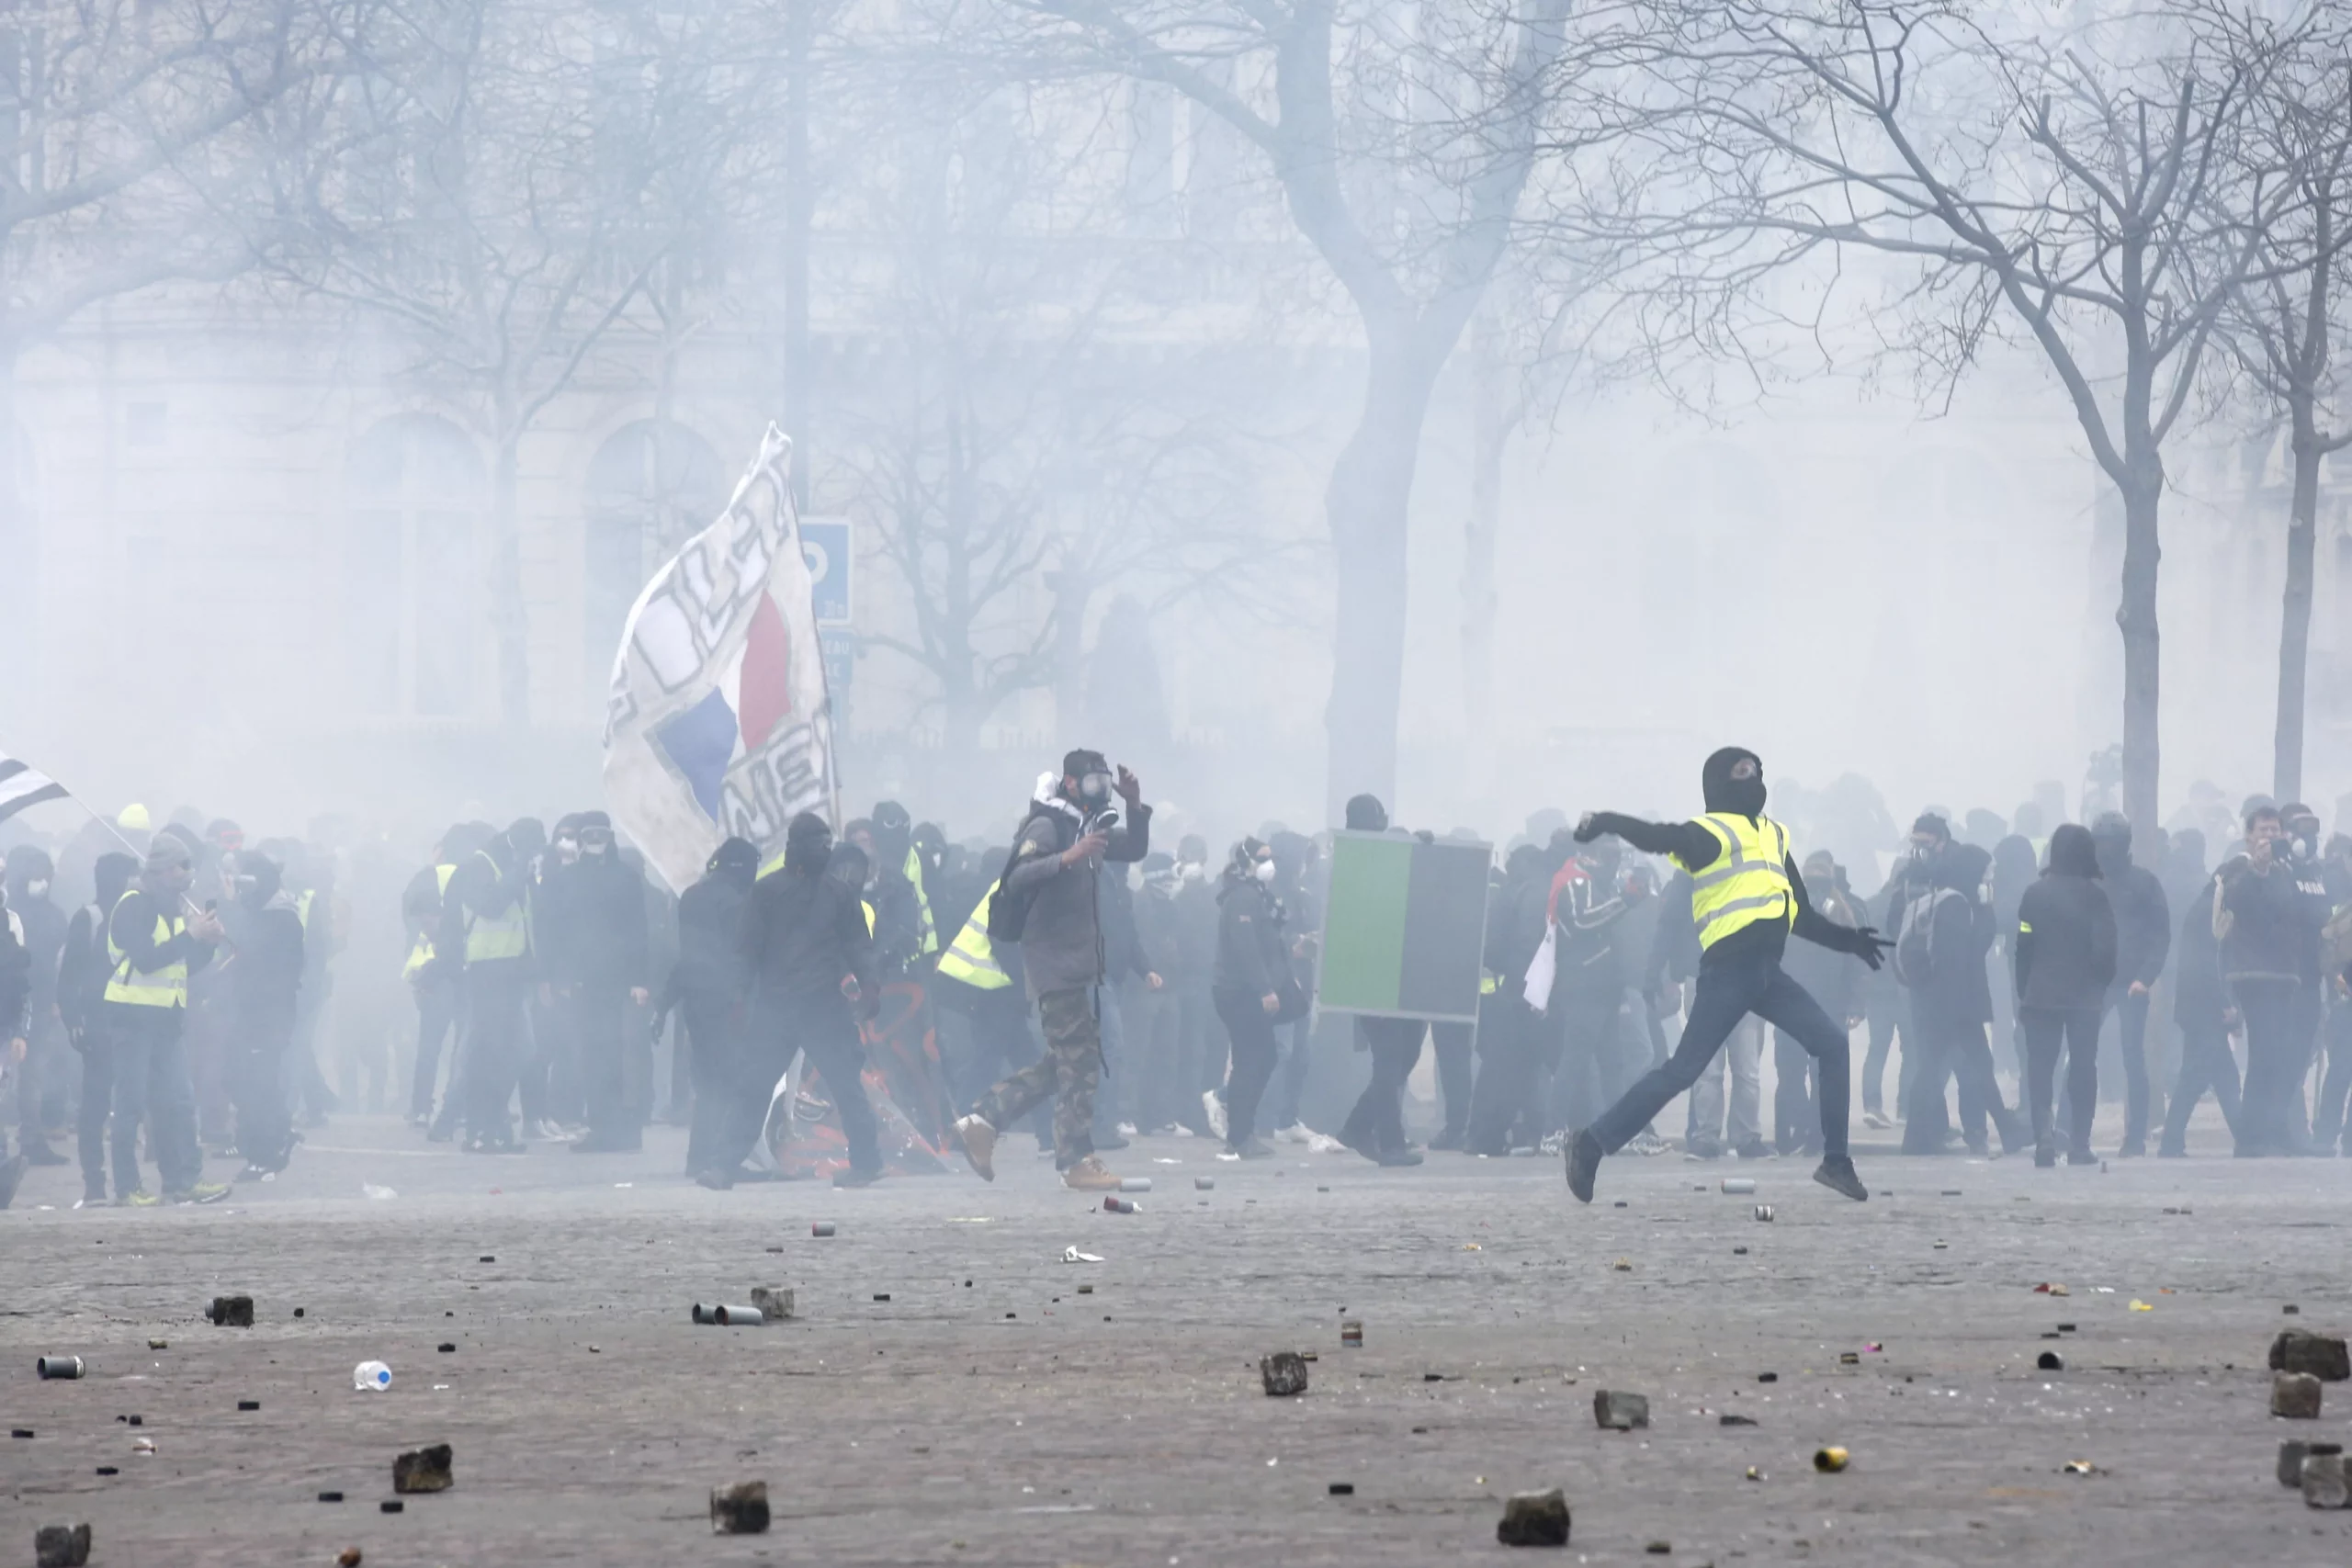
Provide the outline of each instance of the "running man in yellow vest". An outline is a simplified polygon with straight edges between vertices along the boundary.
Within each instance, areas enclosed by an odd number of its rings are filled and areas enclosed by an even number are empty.
[[[1566,1150],[1566,1181],[1578,1201],[1590,1202],[1598,1163],[1624,1145],[1672,1100],[1690,1088],[1742,1019],[1753,1012],[1792,1038],[1817,1061],[1824,1156],[1814,1179],[1857,1201],[1868,1199],[1849,1156],[1849,1063],[1847,1033],[1781,965],[1790,934],[1856,956],[1876,970],[1889,943],[1871,929],[1840,927],[1813,908],[1790,849],[1787,829],[1762,814],[1767,793],[1759,757],[1741,748],[1725,748],[1709,757],[1702,772],[1706,815],[1684,823],[1655,823],[1611,812],[1586,814],[1574,835],[1580,843],[1612,835],[1648,853],[1668,855],[1693,879],[1692,908],[1702,953],[1695,994],[1679,1044],[1668,1061],[1645,1076],[1589,1127],[1574,1133]]]
[[[109,915],[107,933],[110,971],[103,997],[115,1062],[113,1161],[119,1205],[151,1207],[158,1202],[214,1201],[228,1195],[227,1185],[200,1182],[202,1154],[197,1134],[195,1092],[184,1040],[188,976],[208,964],[222,934],[219,919],[205,911],[188,912],[185,895],[193,879],[193,855],[187,842],[169,831],[153,839],[140,881],[121,897]],[[150,1120],[153,1148],[162,1179],[162,1198],[147,1194],[141,1182],[136,1140],[142,1119]]]

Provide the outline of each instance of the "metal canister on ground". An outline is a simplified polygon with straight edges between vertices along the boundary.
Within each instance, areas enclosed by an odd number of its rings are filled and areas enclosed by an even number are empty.
[[[1138,1205],[1131,1200],[1114,1195],[1106,1195],[1103,1201],[1102,1207],[1105,1212],[1125,1214],[1132,1214],[1138,1212]]]
[[[84,1378],[85,1371],[85,1362],[79,1356],[44,1356],[37,1359],[37,1375],[41,1380],[69,1380]]]
[[[1340,1326],[1340,1341],[1343,1348],[1361,1348],[1363,1345],[1363,1326],[1360,1320],[1342,1320]]]
[[[1818,1472],[1834,1473],[1843,1472],[1848,1466],[1849,1456],[1847,1448],[1833,1445],[1825,1447],[1817,1450],[1814,1457],[1814,1466]]]
[[[1774,1218],[1774,1211],[1771,1204],[1756,1204],[1753,1209],[1753,1219],[1758,1222],[1771,1222]]]
[[[761,1325],[765,1320],[764,1314],[760,1309],[752,1306],[697,1303],[693,1305],[693,1321],[697,1324],[728,1326]]]
[[[811,1235],[815,1237],[833,1237],[836,1233],[836,1227],[833,1222],[818,1221],[811,1224]]]
[[[1121,1179],[1120,1190],[1125,1193],[1147,1193],[1152,1190],[1152,1179],[1147,1177],[1127,1177]]]
[[[1721,1180],[1720,1190],[1724,1195],[1753,1195],[1757,1190],[1757,1183],[1754,1178],[1725,1178]]]

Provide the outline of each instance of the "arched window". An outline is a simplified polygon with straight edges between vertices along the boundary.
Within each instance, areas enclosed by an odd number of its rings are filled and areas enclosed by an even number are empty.
[[[398,415],[376,423],[354,444],[346,464],[344,621],[349,689],[356,709],[368,714],[448,716],[478,709],[475,675],[481,631],[480,521],[485,509],[485,470],[472,442],[449,422],[427,413]]]
[[[653,570],[686,539],[713,522],[731,493],[731,482],[711,445],[683,426],[647,420],[623,426],[600,446],[590,462],[584,486],[582,633],[589,691],[600,699],[611,672],[628,610]]]

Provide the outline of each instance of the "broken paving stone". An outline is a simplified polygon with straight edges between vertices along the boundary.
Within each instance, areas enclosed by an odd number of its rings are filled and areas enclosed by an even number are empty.
[[[91,1526],[85,1522],[71,1526],[56,1525],[40,1527],[36,1532],[36,1568],[80,1568],[87,1562],[91,1542]]]
[[[2325,1382],[2352,1380],[2352,1354],[2344,1337],[2289,1328],[2278,1333],[2269,1349],[2268,1365],[2271,1370],[2312,1375]]]
[[[379,1502],[379,1512],[386,1514],[401,1514],[404,1510],[405,1503],[399,1499],[386,1499]]]
[[[317,1495],[317,1501],[322,1504],[339,1504],[345,1500],[342,1491],[322,1491]]]
[[[2316,1377],[2306,1373],[2282,1371],[2275,1374],[2269,1411],[2275,1416],[2297,1419],[2317,1419],[2321,1413],[2323,1382]]]
[[[1515,1494],[1507,1499],[1505,1511],[1498,1526],[1497,1540],[1504,1545],[1566,1547],[1570,1539],[1571,1515],[1562,1489],[1555,1488],[1545,1492]]]
[[[161,1338],[150,1338],[147,1342],[147,1348],[151,1350],[160,1351],[168,1348],[168,1342]]]
[[[1305,1393],[1308,1386],[1308,1370],[1304,1358],[1295,1351],[1280,1351],[1262,1357],[1260,1365],[1264,1393],[1270,1396],[1293,1396]]]
[[[1646,1428],[1649,1425],[1649,1405],[1645,1395],[1631,1392],[1601,1390],[1594,1393],[1593,1406],[1597,1425],[1602,1429],[1622,1430]]]
[[[1355,1490],[1353,1483],[1335,1482],[1329,1484],[1329,1495],[1344,1496],[1352,1495]]]
[[[2345,1457],[2338,1451],[2328,1453],[2307,1453],[2300,1465],[2299,1483],[2306,1506],[2312,1508],[2341,1509],[2352,1505],[2352,1485],[2348,1485]],[[2337,1445],[2314,1445],[2334,1448]]]
[[[1843,1366],[1859,1366],[1860,1359],[1860,1352],[1852,1351],[1844,1351],[1839,1353],[1839,1364]]]
[[[753,1286],[750,1292],[751,1303],[769,1320],[791,1319],[794,1315],[796,1304],[794,1289],[779,1286]]]
[[[361,1549],[356,1545],[347,1547],[338,1553],[336,1560],[337,1568],[360,1568],[364,1555]]]
[[[1772,1383],[1778,1382],[1778,1373],[1771,1371],[1767,1371],[1758,1374],[1758,1381],[1761,1383]]]
[[[453,1486],[453,1452],[450,1445],[442,1444],[399,1454],[393,1468],[393,1489],[397,1494],[409,1495],[442,1492]]]
[[[254,1303],[249,1295],[214,1297],[207,1311],[208,1320],[220,1326],[251,1327],[254,1324]]]
[[[1645,1552],[1652,1555],[1667,1555],[1672,1552],[1671,1543],[1664,1540],[1652,1540],[1645,1545]]]
[[[255,1400],[240,1400],[237,1404],[238,1412],[258,1412],[261,1408],[260,1402]]]
[[[2285,1439],[2280,1442],[2277,1466],[2277,1476],[2281,1485],[2290,1488],[2300,1487],[2303,1460],[2312,1455],[2342,1454],[2342,1445],[2329,1442],[2313,1442],[2301,1439]]]
[[[713,1490],[710,1495],[710,1515],[714,1534],[763,1534],[770,1527],[770,1508],[765,1481],[749,1481]]]

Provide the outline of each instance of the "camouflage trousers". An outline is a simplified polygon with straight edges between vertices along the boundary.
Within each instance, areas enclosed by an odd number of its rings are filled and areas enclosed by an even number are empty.
[[[1043,993],[1037,1000],[1046,1046],[1044,1056],[1000,1082],[981,1097],[975,1112],[998,1130],[1007,1129],[1049,1095],[1055,1096],[1054,1135],[1057,1167],[1065,1170],[1092,1153],[1091,1125],[1102,1066],[1099,1021],[1088,987]]]

